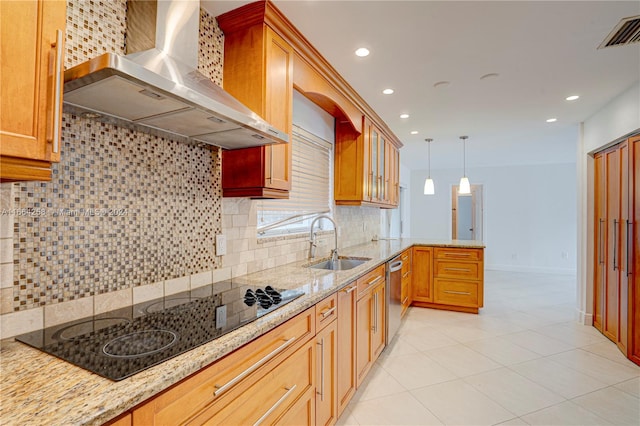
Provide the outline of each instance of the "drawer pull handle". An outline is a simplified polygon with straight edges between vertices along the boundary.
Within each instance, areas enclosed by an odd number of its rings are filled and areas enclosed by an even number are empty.
[[[323,319],[330,315],[334,312],[335,312],[336,308],[335,306],[331,308],[326,310],[326,311],[320,313]]]
[[[444,268],[445,271],[449,271],[466,272],[471,272],[471,270],[466,268]]]
[[[345,293],[348,294],[354,291],[355,289],[356,291],[357,286],[353,285],[355,286],[352,286],[345,290]]]
[[[449,290],[445,290],[444,293],[460,295],[471,295],[471,293],[469,292],[453,291]]]
[[[284,342],[284,343],[262,358],[238,375],[225,384],[221,386],[215,385],[216,389],[214,392],[214,398],[225,392],[236,384],[270,360],[281,352],[285,349],[296,340],[296,337],[292,337]]]
[[[367,283],[367,286],[369,286],[379,281],[384,277],[382,276],[378,276]]]
[[[468,253],[459,253],[451,252],[447,252],[446,251],[445,256],[464,257],[468,257],[472,254]]]
[[[294,392],[297,386],[298,385],[293,385],[292,387],[288,388],[284,388],[287,392],[277,401],[275,402],[273,406],[262,415],[254,424],[254,426],[258,426],[289,397],[290,394]]]
[[[408,272],[405,272],[405,274],[403,274],[402,278],[405,278],[409,275],[410,271],[406,271]]]
[[[320,366],[320,375],[321,381],[320,386],[320,390],[321,391],[317,392],[320,396],[321,401],[324,401],[325,378],[324,353],[324,338],[322,338],[320,342],[316,344],[320,346],[321,357]]]
[[[402,301],[402,305],[406,305],[407,301],[408,301],[408,297],[404,297],[406,298]]]

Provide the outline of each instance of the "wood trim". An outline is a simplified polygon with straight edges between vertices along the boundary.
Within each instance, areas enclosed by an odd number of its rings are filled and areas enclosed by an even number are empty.
[[[417,301],[413,300],[412,306],[427,308],[431,308],[436,309],[453,311],[478,314],[479,310],[478,308],[474,308],[466,307],[451,305],[446,305],[434,303],[430,303]]]
[[[0,156],[0,182],[23,181],[51,181],[51,162],[12,157]]]
[[[257,199],[263,198],[270,199],[289,199],[289,191],[285,190],[281,190],[273,189],[262,187],[256,187],[254,188],[231,188],[223,189],[223,197],[247,197]]]
[[[280,10],[276,8],[271,1],[261,0],[246,5],[221,15],[216,18],[221,29],[225,34],[230,33],[264,22],[290,44],[298,56],[308,64],[318,73],[339,93],[348,101],[370,118],[380,130],[384,137],[398,148],[404,146],[400,140],[380,117],[351,86],[291,23]]]

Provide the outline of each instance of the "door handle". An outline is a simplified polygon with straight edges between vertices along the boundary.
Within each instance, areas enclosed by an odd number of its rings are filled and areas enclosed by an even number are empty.
[[[320,375],[321,379],[320,388],[320,392],[319,392],[321,401],[324,401],[324,391],[325,387],[324,385],[325,377],[324,356],[324,338],[322,338],[320,342],[317,343],[318,346],[320,346],[321,357],[320,366]]]
[[[60,125],[60,108],[62,93],[63,63],[62,57],[63,53],[63,44],[64,42],[62,30],[56,30],[56,42],[51,47],[55,47],[55,51],[53,72],[54,84],[52,106],[53,116],[51,119],[52,127],[49,133],[53,146],[52,151],[57,154],[59,151]]]
[[[629,239],[630,230],[633,224],[634,223],[628,220],[626,222],[626,260],[627,276],[631,275],[632,273],[629,260],[630,254],[631,251],[632,253],[632,246],[630,243],[632,239],[630,237]]]
[[[617,256],[617,247],[618,243],[617,238],[618,240],[617,231],[617,226],[618,222],[615,218],[613,221],[613,231],[614,235],[613,242],[613,270],[617,270],[616,260]]]

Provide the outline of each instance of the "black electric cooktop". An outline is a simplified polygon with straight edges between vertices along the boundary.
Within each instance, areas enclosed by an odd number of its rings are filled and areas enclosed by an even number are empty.
[[[18,336],[15,339],[107,378],[118,381],[217,338],[250,322],[280,307],[305,293],[298,290],[279,290],[269,286],[258,288],[254,286],[235,285],[231,281],[219,283],[113,311]]]

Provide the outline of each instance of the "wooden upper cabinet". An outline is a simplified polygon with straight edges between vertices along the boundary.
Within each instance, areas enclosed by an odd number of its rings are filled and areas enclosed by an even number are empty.
[[[0,177],[2,181],[23,180],[51,180],[51,162],[58,162],[60,158],[63,78],[64,66],[63,60],[66,13],[66,1],[25,1],[0,1],[0,37],[2,41],[0,63],[1,87],[0,108],[2,112],[0,116]]]
[[[346,127],[336,124],[336,136],[334,193],[336,204],[341,205],[368,205],[386,208],[395,208],[398,204],[398,197],[394,195],[397,190],[395,186],[398,181],[399,165],[399,150],[368,118],[363,117],[363,132],[359,135],[351,133]]]
[[[292,125],[293,81],[293,48],[261,19],[255,18],[244,19],[234,11],[217,17],[218,22],[225,35],[225,49],[223,83],[223,88],[275,127],[291,135]],[[222,160],[222,174],[223,196],[239,196],[259,198],[288,198],[288,192],[291,187],[291,152],[290,143],[227,151],[223,151]]]

